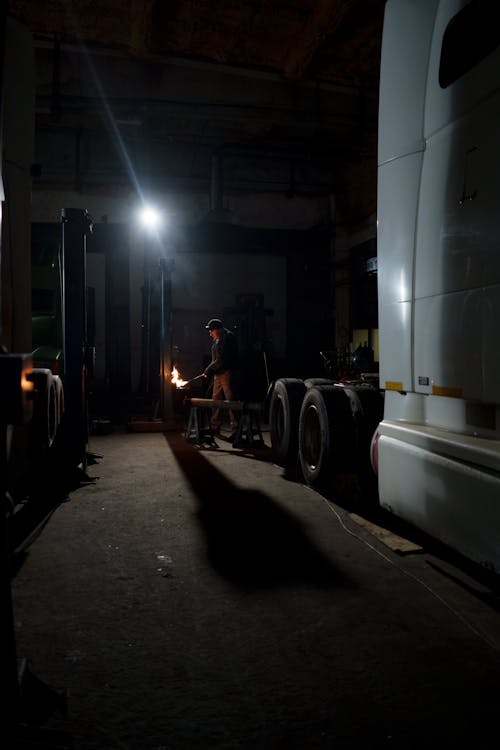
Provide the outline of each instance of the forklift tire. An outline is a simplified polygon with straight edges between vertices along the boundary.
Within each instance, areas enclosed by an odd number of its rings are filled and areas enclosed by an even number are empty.
[[[298,451],[298,428],[300,410],[306,387],[302,379],[283,378],[275,382],[270,401],[269,412],[269,420],[271,444],[275,462],[283,466],[291,466],[296,463]]]

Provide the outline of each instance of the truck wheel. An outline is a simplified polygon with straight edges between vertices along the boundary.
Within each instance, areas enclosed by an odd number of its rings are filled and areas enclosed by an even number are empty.
[[[296,462],[298,449],[298,431],[299,417],[302,400],[307,388],[301,379],[283,378],[276,381],[271,397],[269,411],[270,438],[275,462],[284,466],[291,466]]]
[[[56,393],[57,420],[57,427],[59,427],[61,423],[63,417],[64,411],[64,391],[62,382],[60,377],[56,375],[53,375],[53,381]]]
[[[376,475],[371,458],[372,452],[372,442],[379,424],[383,420],[384,399],[382,394],[376,390],[360,388],[356,390],[356,394],[359,400],[360,408],[358,447],[358,469],[362,479],[368,483],[368,486],[375,484]]]
[[[299,417],[299,457],[304,480],[310,486],[320,491],[328,490],[334,486],[336,475],[353,475],[356,447],[356,431],[349,400],[342,389],[334,386],[320,385],[306,390]]]
[[[319,377],[317,378],[309,378],[304,381],[306,388],[314,387],[320,385],[333,385],[334,381],[329,378]]]
[[[31,374],[31,380],[33,381],[35,390],[35,396],[33,404],[33,416],[32,420],[33,434],[36,443],[40,448],[46,449],[52,446],[57,430],[57,400],[56,387],[54,382],[52,373],[49,369],[41,368],[34,368]]]

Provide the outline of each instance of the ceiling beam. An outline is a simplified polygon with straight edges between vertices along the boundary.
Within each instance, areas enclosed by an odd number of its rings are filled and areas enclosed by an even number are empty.
[[[344,20],[357,5],[357,0],[345,0],[341,3],[330,0],[317,0],[312,13],[303,30],[287,60],[284,72],[287,78],[298,79],[303,77],[319,48],[340,29]]]

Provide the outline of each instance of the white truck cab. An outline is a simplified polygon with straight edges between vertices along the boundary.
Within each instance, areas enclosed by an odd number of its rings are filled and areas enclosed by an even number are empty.
[[[496,0],[387,0],[381,59],[378,172],[378,269],[380,386],[385,392],[384,417],[377,434],[379,496],[381,505],[482,565],[500,573],[500,243],[500,3]]]

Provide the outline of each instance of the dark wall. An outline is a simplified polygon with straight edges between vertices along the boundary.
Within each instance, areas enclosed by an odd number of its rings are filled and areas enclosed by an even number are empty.
[[[206,222],[195,226],[179,228],[168,238],[174,253],[191,252],[280,255],[287,259],[287,346],[284,360],[267,361],[270,380],[285,376],[305,377],[324,374],[320,351],[333,348],[333,290],[330,261],[330,230],[326,228],[300,231],[252,229],[229,225]],[[89,309],[89,334],[97,325],[106,325],[106,396],[104,400],[108,414],[99,416],[113,416],[110,411],[118,414],[131,403],[130,297],[128,227],[123,224],[109,224],[99,223],[94,226],[92,234],[87,238],[87,253],[102,253],[105,258],[106,296],[104,321],[92,315],[92,293],[88,295]],[[34,223],[32,229],[34,243],[50,238],[52,242],[59,242],[61,227],[56,223]],[[96,409],[100,409],[99,394],[94,394]],[[257,353],[258,365],[262,370],[262,355]],[[257,343],[265,350],[265,340]],[[260,338],[265,339],[265,335],[258,328]],[[245,342],[247,349],[251,349],[251,342]],[[265,330],[265,310],[262,322]]]

